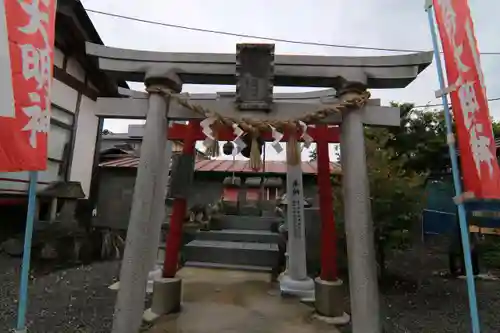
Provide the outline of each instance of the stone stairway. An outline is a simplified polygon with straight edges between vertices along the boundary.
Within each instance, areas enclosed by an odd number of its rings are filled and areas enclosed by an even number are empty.
[[[244,216],[232,215],[223,215],[212,223],[212,230],[208,231],[198,231],[194,240],[187,244],[185,248],[186,260],[185,266],[195,267],[218,268],[270,272],[272,268],[276,263],[278,258],[278,248],[277,246],[278,234],[271,232],[271,224],[281,222],[280,218],[272,217]]]

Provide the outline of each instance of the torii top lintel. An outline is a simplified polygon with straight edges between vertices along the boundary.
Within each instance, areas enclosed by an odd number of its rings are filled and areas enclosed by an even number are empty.
[[[281,86],[337,87],[340,79],[364,83],[369,88],[375,89],[396,88],[404,88],[414,80],[432,61],[433,52],[422,52],[410,54],[390,56],[350,57],[288,55],[276,55],[274,65],[274,86]],[[164,71],[174,68],[184,84],[223,84],[234,85],[236,81],[235,72],[236,54],[200,53],[172,53],[134,50],[109,47],[86,42],[86,53],[99,58],[99,68],[123,80],[140,82],[144,81],[146,72],[151,71]]]

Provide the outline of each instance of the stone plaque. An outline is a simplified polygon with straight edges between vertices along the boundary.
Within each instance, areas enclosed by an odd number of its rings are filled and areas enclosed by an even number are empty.
[[[236,74],[237,78],[236,89],[236,105],[241,110],[270,110],[272,101],[274,70],[274,44],[237,44],[236,65]]]
[[[173,169],[171,174],[170,193],[170,198],[188,199],[189,191],[193,183],[194,172],[195,162],[195,157],[192,155],[184,155],[180,154],[177,158]]]

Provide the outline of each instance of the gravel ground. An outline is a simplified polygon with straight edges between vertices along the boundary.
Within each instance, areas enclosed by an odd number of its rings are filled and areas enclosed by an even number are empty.
[[[29,333],[109,333],[112,322],[112,316],[116,292],[109,290],[108,286],[116,280],[119,262],[99,262],[91,265],[59,270],[48,274],[40,273],[36,269],[29,288],[29,305],[27,319]],[[20,259],[8,257],[4,254],[0,254],[0,332],[9,332],[15,327],[17,307]]]
[[[439,255],[427,255],[423,261],[414,253],[406,252],[394,256],[389,263],[389,271],[396,277],[386,282],[381,289],[382,293],[381,300],[385,333],[470,333],[466,284],[464,280],[445,278],[435,273],[447,267],[446,257]],[[109,285],[115,281],[119,266],[118,262],[101,262],[86,266],[59,270],[48,274],[37,272],[30,286],[30,300],[28,318],[30,333],[106,333],[110,331],[114,302],[116,293],[108,289]],[[0,254],[0,332],[7,332],[14,327],[16,315],[19,260]],[[500,317],[497,312],[500,307],[500,281],[477,281],[478,299],[483,333],[500,333]],[[348,288],[346,283],[346,303],[348,303]],[[341,330],[349,333],[349,326]]]
[[[446,255],[427,252],[423,260],[413,251],[396,254],[388,263],[388,269],[390,277],[381,288],[381,300],[382,320],[385,333],[471,333],[466,280],[458,279],[444,276],[448,266]],[[497,312],[500,307],[500,281],[493,281],[477,280],[477,294],[482,333],[500,333],[500,317]],[[345,295],[345,302],[348,307],[348,286],[346,286]],[[344,333],[350,332],[350,327],[346,327],[340,330]],[[498,277],[498,272],[492,271]],[[484,273],[487,269],[482,269]]]

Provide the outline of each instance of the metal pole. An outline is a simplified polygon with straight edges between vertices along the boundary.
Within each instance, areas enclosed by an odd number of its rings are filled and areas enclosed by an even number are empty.
[[[38,173],[37,171],[31,171],[29,174],[28,205],[25,231],[23,256],[19,294],[18,313],[16,331],[17,333],[26,332],[26,318],[28,295],[28,285],[30,266],[31,247],[32,241],[33,227],[35,218],[36,206],[36,196]]]
[[[480,329],[474,278],[470,248],[469,235],[465,208],[463,204],[459,202],[458,207],[458,214],[465,267],[471,320],[473,333],[479,333]],[[432,3],[427,3],[426,8],[433,46],[440,88],[442,90],[446,89],[438,45],[437,35],[434,23]],[[450,140],[448,140],[449,153],[451,161],[453,178],[455,190],[455,194],[458,198],[462,193],[461,180],[457,156],[454,143]],[[453,136],[452,127],[452,123],[449,105],[448,104],[447,96],[443,93],[442,100],[448,137]]]

